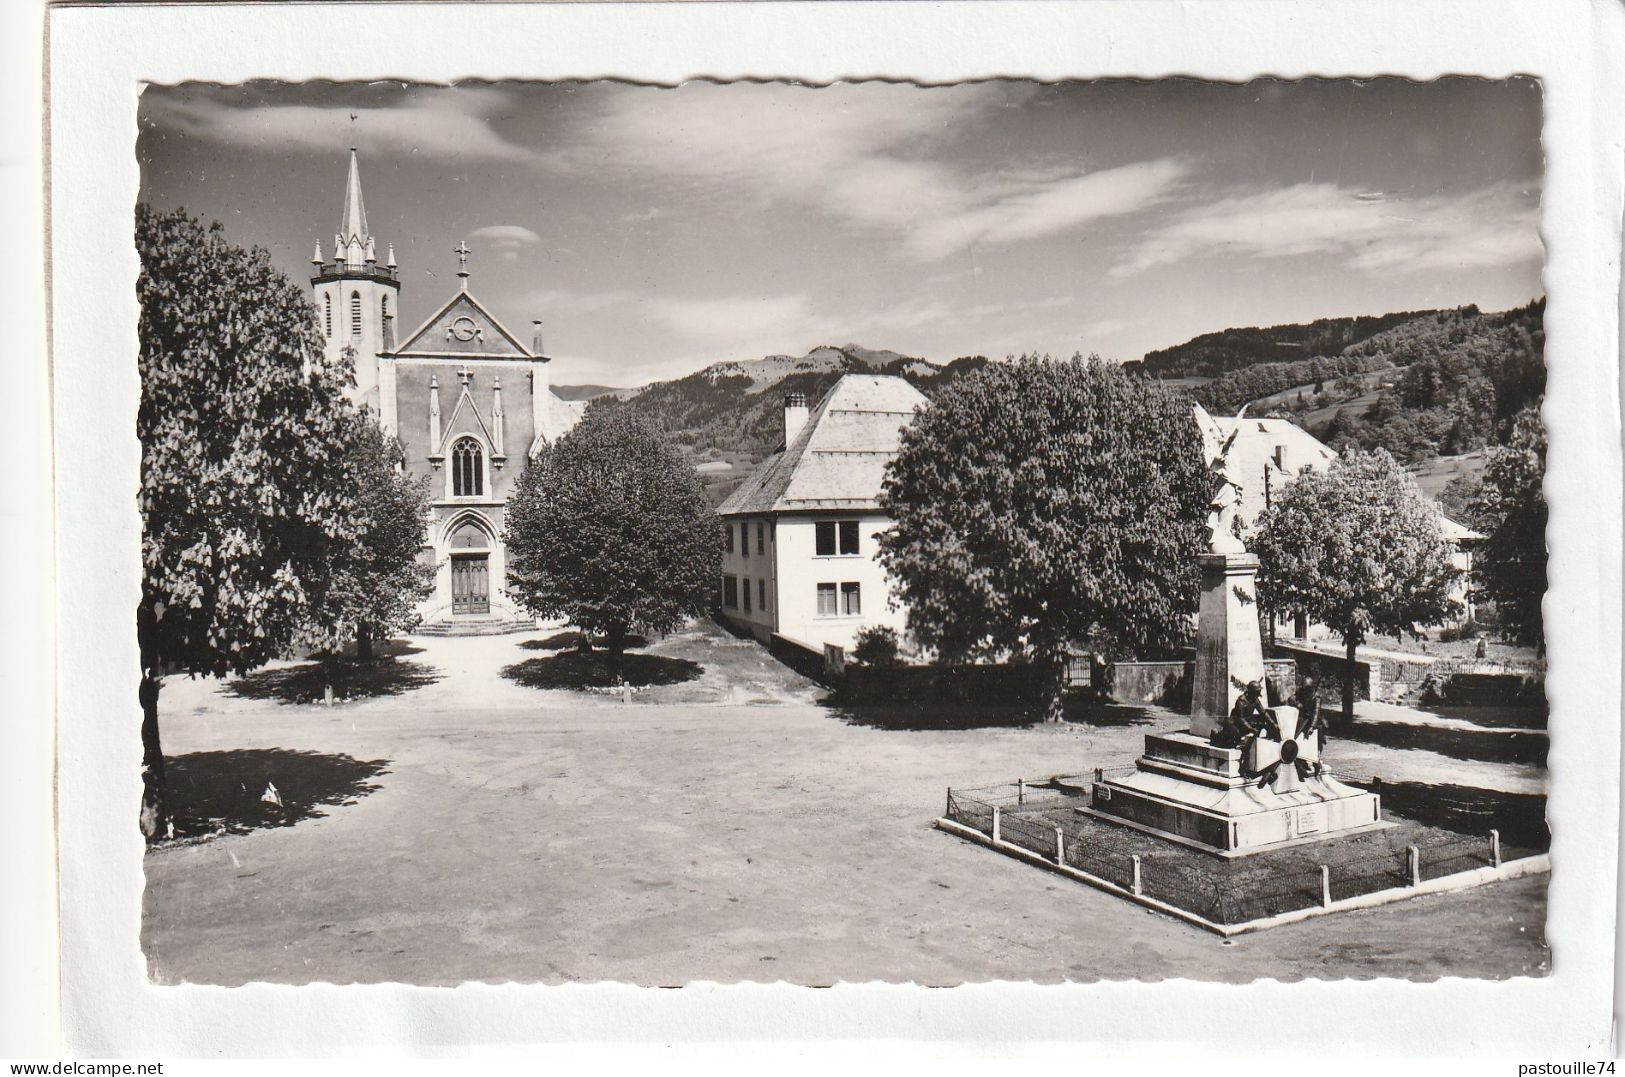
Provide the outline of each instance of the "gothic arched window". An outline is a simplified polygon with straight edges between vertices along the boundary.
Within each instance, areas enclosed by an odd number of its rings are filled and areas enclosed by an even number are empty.
[[[362,308],[361,299],[358,292],[352,292],[351,301],[351,334],[357,336],[361,335],[362,329]]]
[[[332,336],[332,294],[327,292],[324,296],[324,332],[328,337]]]
[[[466,436],[455,443],[451,455],[453,497],[478,496],[483,494],[483,454],[479,442]]]
[[[394,343],[389,305],[389,297],[387,293],[380,298],[380,322],[383,345],[387,348],[392,348]]]

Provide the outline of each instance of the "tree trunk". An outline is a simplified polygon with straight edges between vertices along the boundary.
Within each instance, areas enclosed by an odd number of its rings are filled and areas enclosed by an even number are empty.
[[[1357,649],[1360,636],[1351,630],[1345,635],[1346,651],[1346,658],[1342,690],[1343,722],[1344,727],[1352,725],[1354,718],[1355,682],[1357,674]]]
[[[1048,689],[1044,719],[1045,723],[1058,723],[1064,721],[1064,701],[1067,684],[1068,661],[1069,657],[1065,650],[1051,656],[1049,662]]]
[[[161,682],[150,674],[144,674],[138,692],[143,716],[141,730],[143,753],[141,772],[143,780],[143,794],[139,818],[140,828],[147,841],[154,841],[166,836],[169,822],[165,791],[166,782],[164,760],[161,744],[157,709]]]
[[[591,643],[589,634],[587,630],[583,628],[578,630],[578,638],[576,646],[578,653],[583,654],[587,654],[591,652]]]
[[[373,635],[369,625],[363,623],[357,625],[356,644],[356,656],[359,661],[370,661],[375,657]]]

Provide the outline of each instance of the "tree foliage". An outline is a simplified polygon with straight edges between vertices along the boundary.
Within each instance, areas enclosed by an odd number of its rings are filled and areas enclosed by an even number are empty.
[[[311,650],[333,652],[354,641],[360,658],[371,657],[371,642],[411,629],[418,621],[417,605],[433,592],[433,567],[417,560],[424,540],[424,522],[428,507],[429,479],[413,476],[402,467],[403,453],[397,439],[383,431],[371,415],[357,413],[347,429],[340,479],[355,493],[362,527],[348,544],[334,544],[325,599],[311,611],[300,641]]]
[[[243,673],[285,652],[326,599],[338,565],[365,533],[364,507],[346,478],[345,463],[357,414],[342,396],[350,372],[325,360],[311,300],[272,265],[266,252],[230,245],[218,224],[206,227],[181,210],[161,212],[137,206],[140,401],[136,427],[142,450],[138,504],[143,519],[142,594],[136,618],[141,655],[145,794],[142,827],[150,838],[162,827],[163,760],[157,722],[159,676],[167,671],[209,674]]]
[[[1546,452],[1546,436],[1538,406],[1531,405],[1518,415],[1507,447],[1490,450],[1482,478],[1469,508],[1469,518],[1486,537],[1475,554],[1475,574],[1481,593],[1495,602],[1502,630],[1517,641],[1545,645],[1541,606],[1547,584],[1546,503],[1542,493]]]
[[[364,509],[345,473],[356,410],[341,396],[349,371],[325,364],[313,304],[259,249],[247,251],[228,243],[218,223],[206,228],[183,211],[160,212],[143,205],[137,208],[136,237],[143,268],[138,279],[141,393],[137,424],[142,452],[139,504],[143,519],[143,590],[140,623],[144,665],[204,674],[242,673],[282,654],[325,597],[342,550],[358,543],[365,529]]]
[[[1028,358],[992,365],[947,387],[904,433],[899,453],[889,469],[880,503],[896,522],[881,538],[881,558],[898,585],[914,636],[947,658],[1023,656],[1060,666],[1071,647],[1081,642],[1115,652],[1144,653],[1174,648],[1188,636],[1197,593],[1197,555],[1202,548],[1204,515],[1211,491],[1190,406],[1171,390],[1097,360]]]
[[[1248,545],[1260,557],[1259,600],[1267,608],[1324,623],[1343,636],[1352,663],[1354,649],[1371,634],[1415,633],[1416,626],[1441,622],[1459,612],[1460,606],[1451,593],[1458,574],[1451,561],[1452,546],[1443,536],[1441,513],[1389,453],[1381,449],[1371,452],[1350,450],[1322,474],[1307,469],[1279,494],[1261,516]],[[1352,713],[1352,680],[1345,684],[1345,713]]]
[[[627,408],[594,405],[577,426],[527,466],[507,506],[504,539],[508,552],[507,585],[510,594],[535,616],[564,617],[588,633],[603,633],[616,649],[635,624],[667,632],[712,605],[720,567],[721,531],[692,469],[649,422]]]

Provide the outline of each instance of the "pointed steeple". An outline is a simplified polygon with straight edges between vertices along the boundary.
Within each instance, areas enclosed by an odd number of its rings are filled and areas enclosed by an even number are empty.
[[[367,226],[359,174],[357,151],[355,147],[351,147],[347,185],[339,235],[346,250],[353,253],[346,257],[347,261],[360,262],[371,239]]]

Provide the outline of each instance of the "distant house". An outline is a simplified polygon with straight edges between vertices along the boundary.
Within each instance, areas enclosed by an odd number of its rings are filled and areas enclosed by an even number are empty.
[[[898,450],[900,434],[927,399],[902,377],[846,374],[811,410],[800,393],[786,397],[784,443],[716,510],[726,525],[719,607],[724,620],[766,642],[775,635],[818,650],[828,643],[850,649],[860,628],[884,624],[903,634],[906,613],[893,605],[893,587],[877,557],[877,536],[893,522],[877,504],[885,469]]]
[[[1328,471],[1338,454],[1291,420],[1245,417],[1240,420],[1240,432],[1227,457],[1227,475],[1240,489],[1240,502],[1237,513],[1244,535],[1252,530],[1274,494],[1292,481],[1305,466],[1317,472]],[[1463,574],[1455,589],[1455,597],[1464,605],[1463,621],[1471,619],[1474,613],[1467,578],[1472,568],[1472,548],[1483,536],[1447,517],[1442,518],[1442,534],[1453,546],[1452,562]],[[1198,405],[1196,413],[1207,450],[1211,456],[1236,427],[1236,418],[1213,417]],[[1327,627],[1282,619],[1277,622],[1278,631],[1299,638],[1318,638],[1331,632]]]

